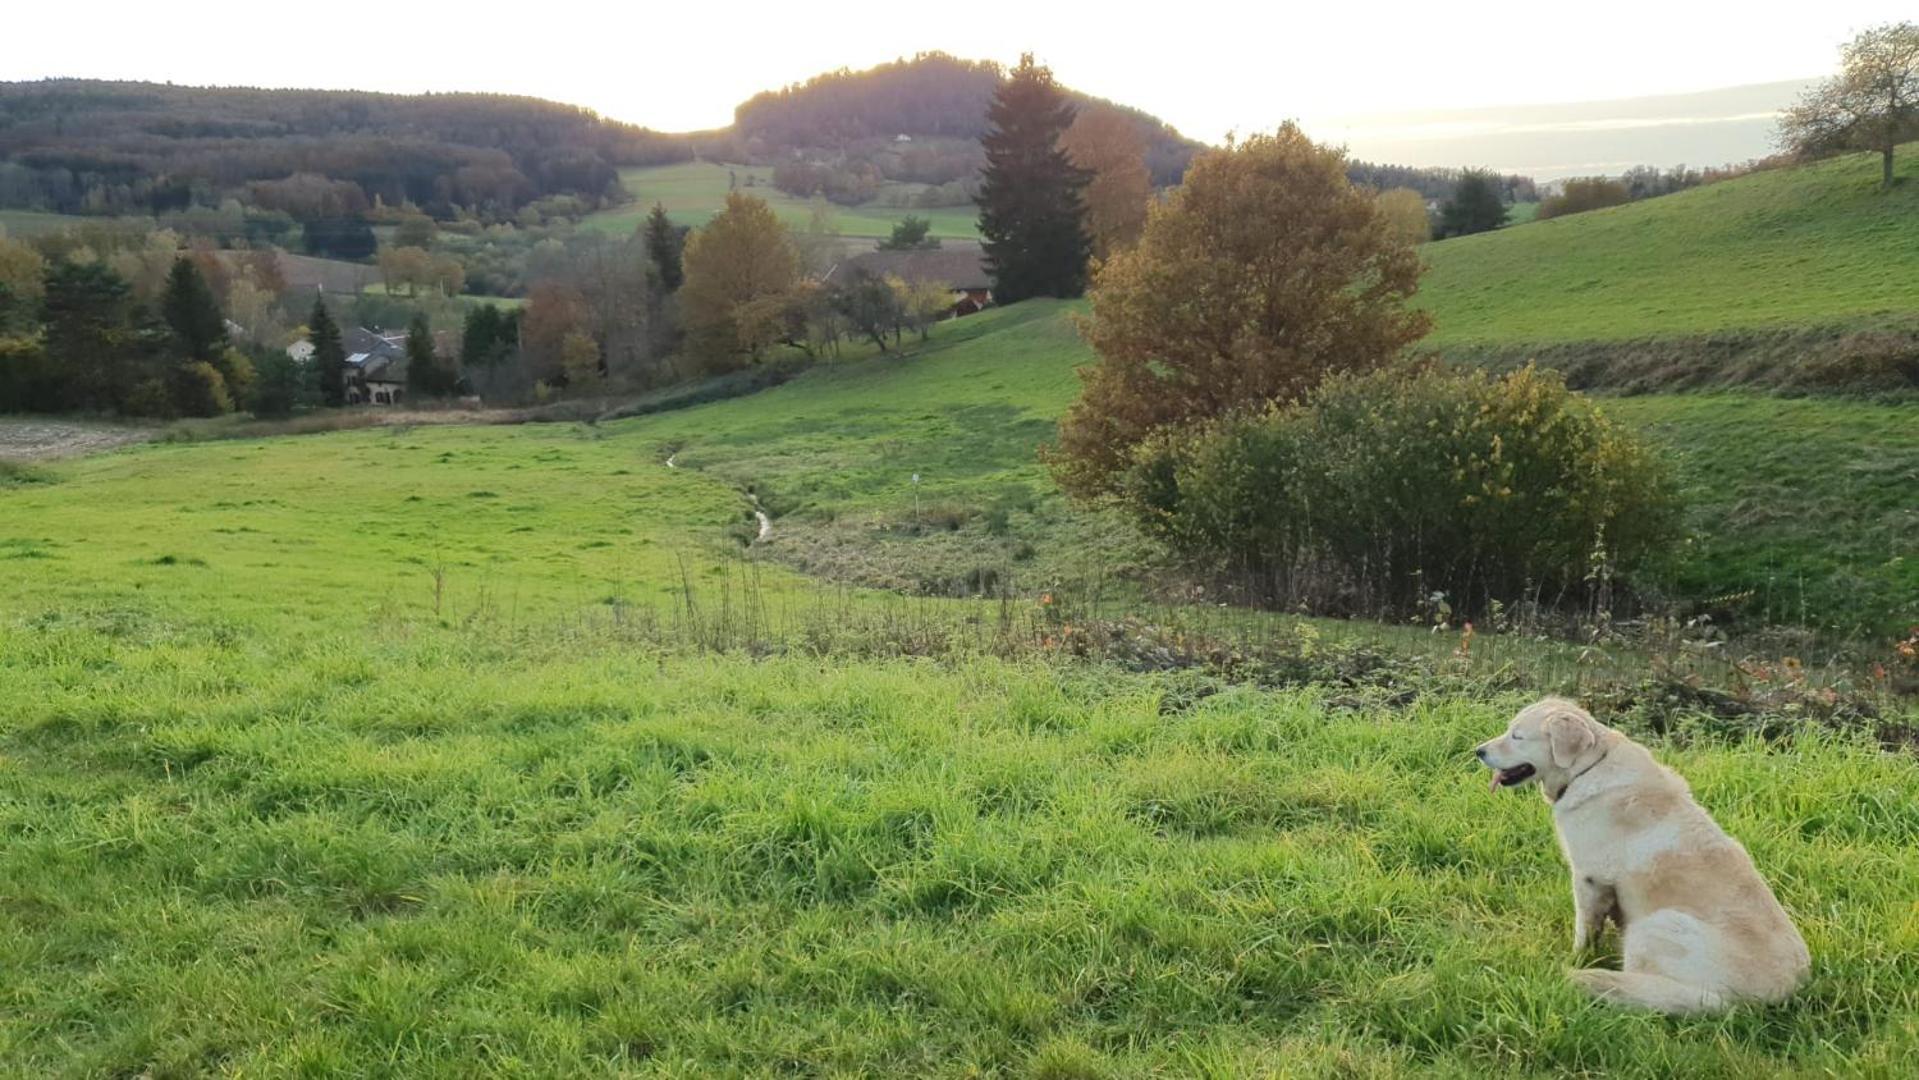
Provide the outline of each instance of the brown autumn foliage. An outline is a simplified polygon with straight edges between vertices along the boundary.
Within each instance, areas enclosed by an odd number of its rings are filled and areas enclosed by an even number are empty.
[[[1395,188],[1381,192],[1377,197],[1379,208],[1393,233],[1411,244],[1419,244],[1431,239],[1431,219],[1424,196],[1411,188]]]
[[[551,383],[560,380],[566,372],[566,345],[568,337],[588,331],[590,313],[584,297],[578,289],[570,285],[544,281],[532,288],[521,317],[521,334],[524,349],[535,377]]]
[[[1095,258],[1103,260],[1137,242],[1144,228],[1153,192],[1150,176],[1145,163],[1146,143],[1134,121],[1116,109],[1093,106],[1082,109],[1060,140],[1075,165],[1094,174],[1083,194],[1087,230],[1093,241]]]
[[[1181,188],[1151,212],[1139,246],[1115,255],[1098,273],[1082,330],[1100,359],[1084,373],[1083,393],[1061,424],[1059,445],[1048,455],[1064,488],[1082,497],[1107,493],[1134,446],[1158,429],[1298,399],[1332,372],[1369,370],[1388,361],[1430,329],[1429,316],[1406,308],[1422,269],[1414,248],[1391,230],[1372,195],[1348,183],[1341,151],[1315,144],[1290,122],[1273,133],[1197,157]]]
[[[742,359],[756,360],[776,335],[773,330],[779,310],[800,281],[799,250],[788,231],[762,199],[736,191],[728,195],[724,209],[688,239],[683,258],[685,279],[680,294],[689,352],[712,371],[735,367]]]

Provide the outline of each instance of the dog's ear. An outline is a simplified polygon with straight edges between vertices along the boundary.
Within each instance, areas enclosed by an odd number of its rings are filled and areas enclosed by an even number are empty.
[[[1569,769],[1596,745],[1597,739],[1592,722],[1578,709],[1570,708],[1555,712],[1544,724],[1554,765],[1562,769]]]

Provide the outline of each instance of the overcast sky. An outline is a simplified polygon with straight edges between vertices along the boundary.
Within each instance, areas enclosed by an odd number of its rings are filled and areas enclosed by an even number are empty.
[[[1612,0],[1602,5],[1559,3],[1336,2],[1295,5],[1273,0],[999,4],[986,7],[858,0],[597,5],[514,2],[261,4],[211,0],[187,4],[21,0],[8,6],[0,80],[62,76],[396,91],[481,90],[526,94],[584,105],[613,117],[669,131],[729,124],[733,106],[753,93],[841,66],[859,68],[929,48],[1009,63],[1031,49],[1070,86],[1149,110],[1206,142],[1298,118],[1331,137],[1355,114],[1592,100],[1697,90],[1823,75],[1835,66],[1838,45],[1865,26],[1915,15],[1912,0],[1841,0],[1807,3]]]

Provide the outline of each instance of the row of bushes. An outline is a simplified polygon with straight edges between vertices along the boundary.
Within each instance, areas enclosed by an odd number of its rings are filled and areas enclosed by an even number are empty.
[[[1495,601],[1611,609],[1617,584],[1652,561],[1679,535],[1680,505],[1673,475],[1649,447],[1613,424],[1588,400],[1566,388],[1557,375],[1530,367],[1503,375],[1409,364],[1359,375],[1333,375],[1297,403],[1163,431],[1137,446],[1117,488],[1119,500],[1152,535],[1192,566],[1257,602],[1367,615],[1404,615],[1439,607],[1470,617]]]

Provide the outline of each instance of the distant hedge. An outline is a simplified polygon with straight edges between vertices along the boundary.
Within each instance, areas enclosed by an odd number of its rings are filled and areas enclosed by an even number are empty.
[[[1667,548],[1679,533],[1680,503],[1672,473],[1648,445],[1608,420],[1589,400],[1567,389],[1556,374],[1529,368],[1502,375],[1425,365],[1330,378],[1299,404],[1160,433],[1138,448],[1120,487],[1120,500],[1151,534],[1191,565],[1257,600],[1364,614],[1407,615],[1439,606],[1469,617],[1492,602],[1611,608],[1616,586]]]

